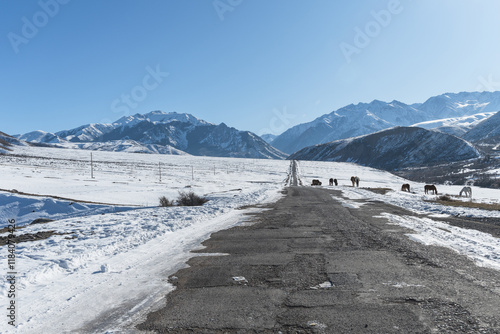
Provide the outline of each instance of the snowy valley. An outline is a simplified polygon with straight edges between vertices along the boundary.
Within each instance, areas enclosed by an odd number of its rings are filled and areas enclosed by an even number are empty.
[[[90,151],[17,146],[14,155],[0,155],[0,181],[2,185],[0,208],[1,226],[6,228],[9,220],[16,219],[16,236],[39,236],[16,244],[17,284],[17,303],[22,306],[16,328],[5,333],[33,333],[75,331],[85,328],[85,332],[120,332],[128,330],[148,312],[162,305],[163,296],[173,288],[166,278],[181,268],[194,250],[215,231],[240,224],[248,224],[245,213],[257,210],[264,204],[279,199],[288,179],[290,161],[139,154],[112,152],[94,152],[91,166]],[[403,224],[414,231],[409,237],[420,242],[450,247],[474,260],[479,265],[500,270],[500,242],[498,238],[482,232],[446,226],[441,222],[433,221],[433,217],[455,216],[488,217],[500,218],[500,212],[461,206],[453,207],[435,203],[436,195],[424,194],[423,183],[411,182],[384,171],[348,163],[300,161],[298,165],[299,177],[304,185],[310,184],[312,179],[321,179],[324,187],[343,191],[338,200],[353,210],[363,204],[358,201],[381,201],[406,208],[426,217],[417,220],[391,215],[385,217],[395,224]],[[174,200],[180,191],[192,191],[210,199],[200,207],[157,207],[160,195]],[[473,199],[461,200],[500,206],[500,190],[473,187]],[[456,196],[462,187],[438,185],[439,193]],[[361,178],[360,188],[352,188],[349,179],[354,174]],[[411,183],[412,193],[399,191],[402,183]],[[330,177],[338,179],[339,187],[325,186]],[[1,304],[7,301],[7,288],[2,285]],[[37,218],[55,219],[46,223],[29,224]],[[4,241],[9,233],[5,228],[0,235]],[[7,245],[3,244],[1,251],[7,253]]]
[[[472,259],[477,265],[500,270],[500,234],[453,226],[446,223],[446,217],[468,217],[472,220],[488,219],[494,227],[500,224],[500,193],[497,174],[500,168],[496,154],[500,130],[499,114],[500,104],[497,92],[448,94],[430,99],[422,104],[406,105],[396,101],[351,105],[309,123],[293,127],[274,139],[264,136],[285,153],[314,143],[288,157],[297,161],[298,174],[291,178],[292,165],[286,155],[253,133],[207,122],[188,114],[153,112],[125,117],[111,124],[91,124],[55,133],[36,131],[14,137],[0,132],[0,249],[6,255],[12,246],[9,240],[15,237],[16,302],[22,309],[16,320],[17,329],[10,328],[5,333],[90,332],[127,333],[150,312],[162,306],[165,294],[175,289],[167,278],[184,266],[195,250],[202,251],[201,243],[216,231],[250,223],[247,213],[264,211],[266,203],[275,202],[283,196],[283,189],[297,178],[300,185],[309,186],[314,178],[322,181],[324,189],[341,191],[334,199],[351,210],[357,210],[367,203],[386,203],[409,210],[415,217],[383,213],[380,218],[409,229],[408,237],[423,244],[447,247]],[[202,206],[160,206],[160,196],[172,200],[189,191],[209,200]],[[472,185],[473,198],[457,197],[464,184]],[[8,303],[11,294],[8,285],[1,285],[1,304]],[[439,195],[423,193],[426,183],[437,183]],[[354,175],[361,177],[360,187],[352,187],[350,179]],[[403,183],[411,184],[411,192],[401,192]],[[327,186],[329,178],[337,178],[338,186]],[[454,203],[437,200],[444,195]],[[7,275],[7,268],[3,265],[1,275]]]

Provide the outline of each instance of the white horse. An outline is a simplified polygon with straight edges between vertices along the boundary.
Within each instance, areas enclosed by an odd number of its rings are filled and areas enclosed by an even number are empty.
[[[459,196],[462,196],[463,192],[464,193],[466,197],[470,197],[471,199],[472,195],[472,191],[471,187],[467,186],[465,187],[463,187],[459,194]]]

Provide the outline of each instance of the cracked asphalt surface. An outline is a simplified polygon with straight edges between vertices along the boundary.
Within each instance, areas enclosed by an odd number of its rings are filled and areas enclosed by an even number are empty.
[[[141,330],[162,333],[500,333],[500,273],[490,269],[478,267],[469,259],[445,248],[423,245],[412,241],[404,234],[412,231],[389,223],[386,219],[373,217],[385,212],[401,215],[413,215],[408,211],[379,202],[369,202],[357,209],[346,208],[335,198],[341,196],[341,192],[322,188],[293,186],[284,189],[285,196],[265,210],[250,215],[251,225],[240,226],[214,233],[204,244],[203,254],[189,260],[188,266],[169,278],[177,289],[166,296],[166,306],[148,315],[147,319],[137,327]]]

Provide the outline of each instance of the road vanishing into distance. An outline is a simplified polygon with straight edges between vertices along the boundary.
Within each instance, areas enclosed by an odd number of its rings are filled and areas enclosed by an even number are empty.
[[[500,273],[491,269],[478,267],[469,259],[445,248],[425,245],[412,241],[406,234],[413,231],[389,223],[385,218],[374,218],[385,212],[400,215],[415,215],[409,211],[379,202],[368,202],[356,209],[344,207],[336,198],[342,197],[340,191],[318,187],[300,187],[296,164],[291,163],[291,186],[284,188],[284,198],[247,217],[251,223],[214,233],[204,244],[205,248],[188,262],[189,267],[182,269],[169,279],[177,288],[166,296],[166,306],[148,315],[138,329],[161,333],[500,333]]]

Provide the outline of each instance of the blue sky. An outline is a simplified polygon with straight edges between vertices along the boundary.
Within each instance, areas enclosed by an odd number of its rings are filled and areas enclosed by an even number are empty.
[[[147,1],[117,0],[63,0],[17,1],[2,1],[0,16],[0,61],[1,70],[0,89],[1,131],[11,134],[23,133],[39,129],[51,132],[73,128],[83,124],[114,121],[123,116],[155,110],[189,113],[213,123],[220,123],[261,134],[267,132],[279,133],[294,125],[309,121],[351,103],[398,100],[406,103],[423,102],[429,97],[447,92],[486,90],[500,90],[500,1],[430,0],[335,1],[331,0],[151,0]]]

